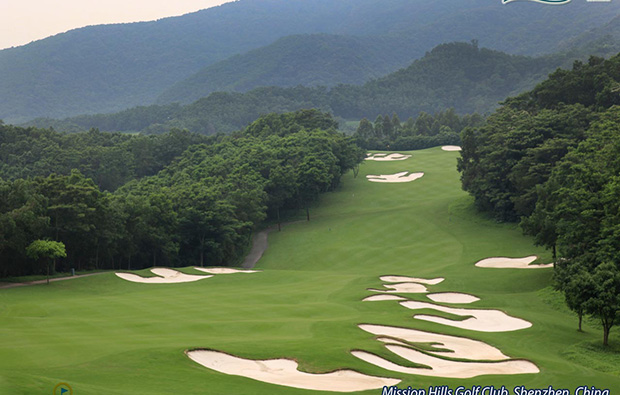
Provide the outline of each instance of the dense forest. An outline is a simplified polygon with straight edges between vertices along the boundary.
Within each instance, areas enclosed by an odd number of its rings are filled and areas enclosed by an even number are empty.
[[[559,43],[576,36],[594,26],[603,26],[618,14],[619,6],[615,1],[605,5],[575,1],[560,8],[531,3],[503,6],[500,1],[472,0],[429,2],[402,0],[385,1],[371,0],[240,0],[187,15],[150,22],[93,26],[77,29],[23,46],[0,51],[0,118],[11,123],[24,122],[37,117],[61,118],[81,114],[108,113],[135,106],[152,104],[165,90],[214,63],[272,43],[288,35],[322,33],[349,36],[397,37],[415,43],[415,47],[406,55],[411,59],[419,58],[424,52],[441,43],[479,38],[483,46],[516,54],[535,55],[554,52]],[[407,47],[392,46],[391,52],[407,51]],[[536,40],[523,40],[532,32],[536,32]],[[354,71],[355,61],[347,65]]]
[[[33,274],[44,272],[44,264],[27,256],[28,247],[38,240],[50,240],[62,243],[66,249],[66,257],[56,260],[56,270],[95,268],[133,269],[156,265],[225,265],[234,263],[246,252],[252,232],[268,217],[278,222],[281,208],[304,209],[309,220],[309,207],[322,193],[336,188],[343,173],[358,166],[365,154],[353,141],[336,130],[339,125],[328,115],[312,109],[294,113],[263,116],[243,130],[229,136],[205,137],[185,132],[174,132],[159,136],[130,136],[93,131],[69,135],[47,130],[0,125],[4,164],[0,186],[0,276]]]
[[[203,143],[209,144],[218,140],[219,136],[208,137],[178,130],[155,136],[132,135],[102,132],[95,129],[82,133],[71,134],[59,133],[49,129],[25,128],[0,124],[0,178],[7,180],[24,179],[40,176],[45,177],[53,173],[68,175],[74,168],[87,178],[92,179],[100,190],[112,191],[132,180],[156,174],[192,145]]]
[[[318,108],[345,119],[373,119],[379,114],[391,114],[395,112],[405,118],[418,116],[421,112],[434,113],[450,108],[461,114],[477,112],[484,113],[493,110],[499,101],[533,86],[550,72],[568,59],[573,59],[574,53],[534,58],[510,55],[500,52],[478,47],[478,42],[471,43],[452,43],[440,45],[406,68],[362,85],[338,85],[332,88],[298,86],[289,88],[271,87],[256,88],[246,93],[217,92],[188,105],[158,105],[127,110],[115,114],[74,117],[60,121],[39,119],[27,124],[40,127],[53,127],[60,130],[87,130],[93,127],[106,131],[141,131],[145,133],[162,133],[174,128],[185,129],[204,134],[237,130],[264,113],[294,111],[305,108]]]
[[[491,212],[498,220],[520,221],[525,233],[533,236],[538,244],[552,249],[555,262],[556,287],[564,293],[568,306],[578,314],[580,330],[582,315],[588,314],[600,319],[604,334],[604,344],[608,342],[609,331],[620,315],[619,213],[620,192],[618,175],[620,170],[620,54],[608,60],[592,57],[587,63],[575,62],[572,71],[559,70],[531,91],[510,99],[479,128],[467,128],[462,132],[463,150],[459,165],[463,186],[474,198],[478,208]]]

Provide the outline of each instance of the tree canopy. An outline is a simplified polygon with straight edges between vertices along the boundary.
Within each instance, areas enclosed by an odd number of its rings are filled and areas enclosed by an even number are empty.
[[[303,110],[288,114],[267,114],[245,128],[230,135],[209,139],[185,132],[175,132],[157,137],[109,135],[94,131],[72,135],[71,145],[67,135],[51,131],[4,126],[0,134],[11,147],[24,147],[32,141],[34,135],[44,136],[41,146],[47,143],[52,151],[35,160],[17,148],[15,159],[2,169],[6,177],[0,179],[0,276],[36,273],[41,269],[27,257],[26,247],[35,240],[47,238],[61,242],[67,247],[67,258],[58,261],[58,269],[78,268],[139,268],[157,265],[231,265],[242,257],[248,247],[252,232],[266,219],[279,221],[281,209],[305,209],[309,216],[309,207],[321,194],[338,187],[342,175],[359,164],[365,154],[352,140],[336,130],[338,125],[329,115],[316,110]],[[115,167],[96,166],[95,152],[108,149],[119,152]],[[94,180],[101,180],[104,175],[118,182],[104,192]],[[59,162],[45,173],[42,164],[64,156],[73,159]],[[39,171],[13,165],[21,160]],[[80,169],[89,172],[88,178]],[[81,167],[71,169],[74,163]]]

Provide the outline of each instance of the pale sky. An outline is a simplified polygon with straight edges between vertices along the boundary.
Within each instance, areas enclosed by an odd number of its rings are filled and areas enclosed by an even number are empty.
[[[155,20],[170,16],[176,16],[215,6],[232,0],[0,0],[0,49],[27,44],[27,43],[76,28],[91,25]]]

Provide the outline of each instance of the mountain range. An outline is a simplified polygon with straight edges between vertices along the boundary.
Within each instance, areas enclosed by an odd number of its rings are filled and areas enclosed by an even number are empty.
[[[359,120],[364,117],[374,119],[377,115],[397,113],[401,118],[416,117],[422,112],[435,113],[452,107],[459,113],[487,113],[497,107],[500,101],[530,89],[559,66],[570,68],[575,59],[587,60],[594,48],[590,47],[549,55],[534,57],[515,55],[479,47],[477,41],[469,43],[453,43],[441,44],[405,68],[359,85],[342,84],[329,88],[324,86],[308,87],[299,85],[294,87],[258,87],[246,92],[214,92],[187,105],[173,104],[142,106],[110,114],[84,115],[58,120],[40,118],[28,123],[29,126],[52,127],[58,130],[71,131],[87,130],[94,127],[104,131],[163,133],[173,128],[184,129],[204,134],[233,131],[244,127],[261,114],[294,111],[306,108],[316,108],[332,113],[341,119]],[[604,45],[608,40],[600,40],[598,50],[604,53],[617,45]]]
[[[560,8],[529,2],[516,2],[504,5],[498,0],[454,0],[432,1],[410,0],[240,0],[187,15],[150,22],[93,26],[74,30],[23,46],[0,51],[0,118],[8,122],[21,122],[37,117],[60,117],[118,111],[132,106],[191,100],[185,97],[185,87],[207,75],[218,75],[218,79],[207,78],[202,93],[221,89],[241,91],[268,84],[294,85],[294,79],[305,73],[298,65],[288,63],[295,71],[285,75],[276,66],[260,67],[258,72],[244,80],[226,77],[227,64],[215,64],[228,59],[228,69],[239,72],[253,68],[249,59],[256,58],[281,60],[292,59],[276,52],[301,53],[307,48],[307,58],[313,58],[312,50],[321,49],[315,57],[341,55],[331,68],[327,65],[324,73],[315,70],[310,77],[297,82],[309,85],[336,85],[340,83],[360,83],[398,69],[437,45],[445,42],[479,40],[480,45],[514,54],[538,55],[552,52],[589,30],[609,23],[620,11],[618,3],[573,2]],[[262,53],[246,54],[261,47]]]

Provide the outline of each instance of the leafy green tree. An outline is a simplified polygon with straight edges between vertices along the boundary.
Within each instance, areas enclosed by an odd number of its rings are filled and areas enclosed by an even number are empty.
[[[587,308],[589,301],[594,296],[594,289],[595,285],[592,276],[586,268],[578,259],[570,260],[563,259],[556,263],[554,276],[556,283],[556,288],[564,293],[566,303],[569,308],[577,314],[578,318],[578,330],[582,332],[582,323],[583,315],[588,312]]]
[[[63,258],[67,256],[64,244],[61,242],[45,240],[34,240],[26,249],[27,256],[36,261],[44,261],[47,268],[47,284],[49,285],[50,268],[57,258]]]
[[[317,157],[313,155],[307,156],[299,166],[297,182],[299,186],[298,195],[306,211],[307,220],[310,221],[309,204],[317,198],[320,192],[328,189],[332,180],[329,171],[328,165]]]
[[[367,118],[363,118],[360,122],[358,127],[356,131],[356,136],[362,141],[367,140],[373,137],[374,137],[374,128],[372,124]]]
[[[398,133],[402,127],[401,122],[396,112],[393,112],[391,121],[392,127],[395,133]]]
[[[29,267],[29,262],[25,254],[25,249],[32,240],[43,237],[46,231],[49,221],[45,211],[46,200],[44,196],[38,193],[32,181],[20,179],[11,182],[0,180],[0,276],[17,275],[27,274],[36,270],[36,268]]]
[[[555,214],[555,209],[557,202],[553,199],[559,197],[555,194],[549,194],[547,189],[541,186],[536,186],[536,193],[537,199],[534,211],[529,217],[523,217],[520,224],[525,234],[533,236],[535,244],[552,250],[553,261],[557,262],[557,223],[558,219]]]
[[[297,181],[298,178],[294,168],[289,164],[277,166],[271,168],[268,179],[268,183],[265,188],[269,199],[268,205],[276,210],[276,219],[278,226],[278,231],[281,231],[281,222],[280,211],[284,204],[294,196],[295,192],[298,188]]]
[[[380,115],[378,115],[374,122],[373,128],[374,132],[374,137],[380,140],[384,139],[386,136],[386,134],[384,130],[384,121],[383,123],[384,118]]]
[[[620,318],[620,271],[617,264],[609,262],[601,264],[595,268],[592,276],[592,280],[594,285],[593,294],[585,303],[587,311],[600,319],[603,330],[603,343],[606,347],[609,342],[609,334],[612,327],[617,323]]]
[[[382,122],[382,129],[384,137],[388,140],[390,140],[394,139],[395,135],[395,129],[389,116],[387,114],[383,117]]]

